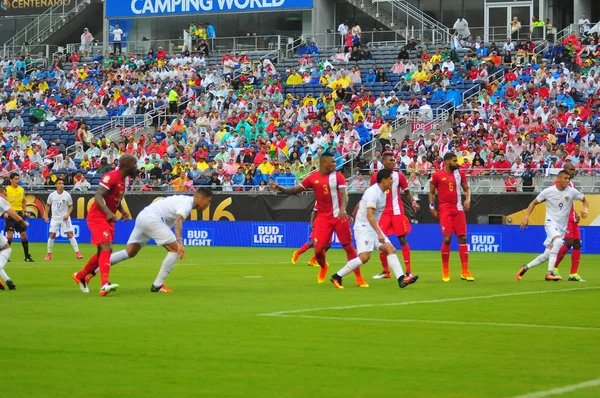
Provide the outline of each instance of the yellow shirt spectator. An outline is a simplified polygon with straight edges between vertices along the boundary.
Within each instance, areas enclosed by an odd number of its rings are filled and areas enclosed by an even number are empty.
[[[271,175],[273,172],[275,168],[274,167],[270,162],[267,161],[262,163],[258,166],[258,168],[263,174],[264,175]]]
[[[293,71],[290,75],[286,81],[286,84],[289,85],[298,85],[303,84],[303,80],[301,76],[295,71]]]
[[[312,96],[304,99],[304,106],[315,106],[317,102],[317,100],[313,97]]]
[[[418,82],[422,82],[427,80],[427,74],[421,67],[421,70],[418,70],[413,73],[412,78],[416,80]]]
[[[341,85],[342,88],[347,88],[351,83],[351,79],[347,76],[345,76],[330,83],[327,87],[333,89],[335,89],[339,83],[340,86]]]
[[[208,168],[208,163],[207,165],[206,161],[199,161],[201,162],[197,162],[197,166],[199,170],[204,171]]]
[[[80,162],[80,167],[85,170],[89,170],[90,166],[90,160],[88,159],[82,159],[81,164]]]

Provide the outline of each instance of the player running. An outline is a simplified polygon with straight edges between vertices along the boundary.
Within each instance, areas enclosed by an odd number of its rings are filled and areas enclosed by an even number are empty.
[[[332,275],[330,280],[336,288],[343,289],[342,278],[369,261],[372,250],[379,250],[386,255],[387,261],[397,279],[400,289],[417,281],[419,275],[409,276],[405,275],[403,271],[395,249],[381,228],[378,223],[386,205],[386,191],[390,190],[395,182],[392,170],[382,169],[376,175],[377,183],[366,190],[359,203],[354,226],[354,234],[356,238],[358,257],[352,259],[341,269],[337,273]]]
[[[459,254],[462,266],[461,280],[474,281],[475,279],[468,270],[468,247],[466,241],[467,230],[465,212],[470,209],[471,194],[464,171],[459,170],[458,159],[455,153],[449,152],[444,155],[444,169],[433,174],[430,182],[429,205],[432,216],[440,221],[441,230],[443,235],[443,242],[441,248],[442,263],[443,267],[442,279],[445,283],[450,281],[449,263],[450,257],[450,246],[453,232],[457,236],[459,243]],[[439,214],[436,209],[435,202],[435,194],[437,189],[438,195]],[[461,187],[466,199],[462,202]]]
[[[83,293],[89,292],[86,282],[86,276],[99,268],[101,276],[101,284],[100,295],[105,296],[111,292],[118,290],[119,285],[110,283],[109,280],[112,246],[114,238],[114,225],[117,219],[115,212],[120,211],[124,220],[130,219],[129,214],[121,207],[121,201],[126,189],[126,177],[134,178],[138,174],[136,158],[129,154],[124,154],[119,159],[119,169],[107,173],[102,177],[95,195],[95,201],[92,205],[87,217],[87,223],[91,233],[91,243],[97,246],[97,254],[93,255],[83,269],[73,274],[72,278],[79,286]]]
[[[568,281],[585,282],[578,273],[581,255],[581,235],[579,227],[579,217],[573,208],[571,208],[568,221],[566,234],[564,238],[564,243],[561,247],[558,254],[554,270],[555,275],[561,279],[558,268],[561,262],[571,248],[571,266]],[[566,161],[562,169],[569,174],[571,179],[576,175],[576,169],[572,162]],[[574,188],[573,184],[569,181],[569,186]]]
[[[69,193],[64,191],[64,179],[57,179],[55,184],[56,190],[49,195],[45,208],[45,223],[50,222],[50,233],[47,245],[47,253],[45,260],[52,260],[52,251],[56,235],[59,229],[66,234],[76,255],[77,259],[82,259],[83,257],[79,251],[78,244],[73,233],[74,229],[70,217],[73,207],[72,197]],[[49,221],[50,208],[51,209],[52,219]]]
[[[357,254],[352,244],[352,234],[349,220],[346,210],[348,199],[346,188],[346,180],[340,172],[335,170],[336,165],[333,154],[324,151],[320,158],[320,170],[308,176],[298,185],[291,188],[285,188],[273,183],[271,188],[289,195],[293,195],[312,188],[318,205],[318,211],[314,221],[314,243],[315,253],[320,269],[318,277],[318,283],[322,283],[326,280],[328,266],[325,257],[326,250],[332,241],[333,232],[335,231],[346,253],[348,261],[356,258]],[[358,286],[363,287],[369,286],[360,274],[360,270],[356,268],[355,273]]]
[[[128,259],[135,257],[144,245],[152,238],[158,246],[163,246],[168,252],[162,264],[159,272],[151,288],[151,292],[170,293],[174,292],[165,286],[164,282],[174,267],[177,258],[183,259],[185,252],[183,244],[183,223],[189,216],[192,210],[196,209],[203,211],[209,206],[212,198],[212,192],[205,188],[199,188],[194,195],[174,195],[153,203],[142,210],[135,219],[135,226],[128,240],[126,249],[113,253],[110,258],[111,266]],[[170,229],[174,227],[175,233]]]
[[[563,244],[563,239],[566,232],[570,214],[575,200],[583,201],[583,209],[581,213],[581,218],[586,218],[588,214],[588,209],[589,203],[583,194],[576,189],[569,186],[570,178],[570,174],[562,169],[559,173],[556,179],[555,185],[545,189],[531,202],[523,219],[521,225],[521,230],[528,226],[528,220],[530,215],[538,204],[546,201],[545,231],[547,236],[544,245],[546,248],[544,252],[529,263],[521,267],[516,276],[516,280],[521,280],[524,274],[530,269],[541,264],[548,260],[548,271],[545,277],[545,281],[557,281],[561,280],[554,270],[560,248]]]
[[[26,202],[25,197],[25,192],[23,187],[19,186],[20,178],[19,174],[15,173],[11,173],[9,177],[10,184],[6,188],[6,199],[9,203],[11,207],[21,218],[25,217]],[[25,258],[24,259],[25,262],[34,262],[29,252],[29,244],[27,236],[25,224],[19,223],[7,214],[5,214],[6,221],[5,226],[6,237],[9,245],[11,245],[14,234],[14,232],[19,232]]]
[[[12,250],[7,239],[2,235],[0,235],[0,290],[5,290],[5,285],[10,290],[16,290],[16,287],[14,283],[4,270],[4,268],[9,260]],[[12,220],[14,220],[15,224],[21,227],[26,228],[29,224],[14,210],[6,199],[6,191],[4,187],[0,186],[0,212],[7,215]]]
[[[408,189],[408,183],[403,173],[394,170],[396,163],[394,156],[388,152],[383,155],[382,160],[383,168],[392,171],[393,184],[389,191],[386,192],[386,205],[378,225],[386,236],[394,234],[398,237],[401,247],[407,276],[411,276],[411,256],[410,247],[406,239],[406,235],[411,232],[411,227],[410,222],[406,216],[404,210],[404,204],[400,193],[404,193],[412,204],[412,208],[416,213],[419,209],[419,205]],[[372,278],[375,279],[390,278],[390,272],[386,253],[382,251],[380,257],[383,271]],[[371,185],[377,184],[377,174],[373,174],[371,178]]]

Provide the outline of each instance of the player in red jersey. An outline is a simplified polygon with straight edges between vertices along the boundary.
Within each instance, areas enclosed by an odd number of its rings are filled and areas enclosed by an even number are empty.
[[[386,236],[395,235],[398,237],[401,247],[406,270],[406,276],[411,277],[411,258],[410,247],[406,239],[406,235],[411,232],[411,227],[410,222],[404,213],[404,204],[400,193],[404,193],[412,204],[413,209],[416,213],[420,207],[408,189],[408,184],[404,174],[394,171],[396,163],[393,153],[383,153],[382,162],[384,168],[392,171],[393,186],[386,194],[386,205],[379,221],[379,227]],[[390,271],[386,254],[381,251],[380,256],[383,271],[372,278],[375,279],[390,278]],[[371,185],[377,184],[377,174],[373,174],[371,178]]]
[[[475,281],[468,269],[468,247],[466,241],[467,234],[465,212],[469,210],[470,206],[471,194],[465,173],[459,169],[457,154],[449,152],[444,155],[444,168],[433,175],[430,182],[429,205],[433,217],[440,220],[440,224],[443,236],[443,241],[441,249],[443,269],[442,280],[447,283],[450,279],[449,267],[450,247],[453,232],[457,235],[459,242],[459,253],[462,266],[461,280]],[[435,197],[436,189],[438,193],[439,214],[435,206]],[[461,186],[466,198],[462,204]]]
[[[316,203],[311,214],[310,227],[311,234],[310,232],[308,243],[307,241],[303,246],[293,253],[292,258],[292,264],[296,264],[300,256],[304,253],[310,249],[314,247],[314,217],[318,211]],[[315,255],[308,261],[308,266],[319,266]],[[325,251],[329,250],[330,246],[329,245]]]
[[[120,211],[124,220],[130,219],[129,214],[122,209],[121,203],[126,187],[126,177],[134,178],[138,174],[136,157],[129,154],[123,154],[119,160],[119,169],[105,174],[102,178],[95,195],[95,201],[92,205],[87,217],[87,223],[91,233],[91,243],[97,246],[97,253],[91,258],[83,269],[73,275],[72,279],[79,285],[82,292],[89,293],[85,276],[93,274],[96,268],[100,267],[101,285],[100,295],[105,297],[108,293],[118,290],[119,285],[109,283],[110,263],[110,258],[112,251],[112,244],[114,237],[114,224],[116,220],[115,212]]]
[[[348,198],[346,188],[346,181],[343,175],[335,169],[336,165],[333,154],[325,151],[320,158],[320,169],[303,180],[300,185],[290,188],[285,188],[273,183],[271,188],[289,195],[293,195],[312,188],[318,205],[318,211],[314,221],[314,245],[317,262],[321,268],[318,277],[318,282],[322,284],[326,280],[328,266],[325,257],[326,251],[332,240],[333,232],[335,231],[346,253],[348,262],[358,256],[352,242],[352,234],[349,220],[346,210]],[[355,272],[357,284],[361,287],[369,287],[360,274],[360,270],[356,268]]]
[[[571,256],[571,267],[568,279],[568,281],[585,282],[585,281],[578,273],[581,255],[581,235],[579,227],[579,217],[574,210],[574,207],[572,207],[569,217],[567,228],[567,232],[564,239],[564,243],[561,247],[554,267],[556,276],[560,277],[558,269],[559,265],[570,249],[572,249]],[[572,180],[576,174],[576,169],[571,161],[566,161],[563,167],[563,170],[568,173]],[[569,186],[574,187],[574,185],[569,181]]]

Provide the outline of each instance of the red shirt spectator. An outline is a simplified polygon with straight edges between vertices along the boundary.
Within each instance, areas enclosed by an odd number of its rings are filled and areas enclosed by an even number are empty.
[[[517,188],[518,180],[511,174],[504,182],[506,192],[517,192]]]

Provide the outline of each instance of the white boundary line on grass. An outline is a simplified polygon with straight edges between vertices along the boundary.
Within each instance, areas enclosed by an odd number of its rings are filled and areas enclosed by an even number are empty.
[[[600,378],[591,380],[584,382],[567,386],[552,389],[544,391],[537,392],[520,395],[513,398],[542,398],[551,396],[560,395],[570,392],[582,389],[600,386]]]
[[[473,296],[427,300],[401,302],[391,303],[365,304],[345,306],[299,309],[295,310],[281,311],[270,313],[258,314],[258,316],[270,316],[274,317],[292,314],[321,311],[339,310],[376,307],[399,306],[422,304],[429,304],[451,302],[465,301],[497,298],[517,296],[531,295],[551,293],[557,293],[588,290],[598,290],[600,287],[585,287],[583,288],[574,288],[551,290],[533,291],[499,294],[484,296]]]
[[[303,315],[276,315],[278,317],[312,319],[320,319],[342,321],[361,321],[366,322],[370,321],[377,322],[388,322],[411,323],[439,324],[450,325],[484,326],[507,327],[538,328],[573,330],[579,330],[600,331],[600,328],[591,327],[571,326],[550,325],[510,323],[477,322],[461,321],[426,320],[424,319],[395,319],[373,318],[345,317],[319,316]]]

